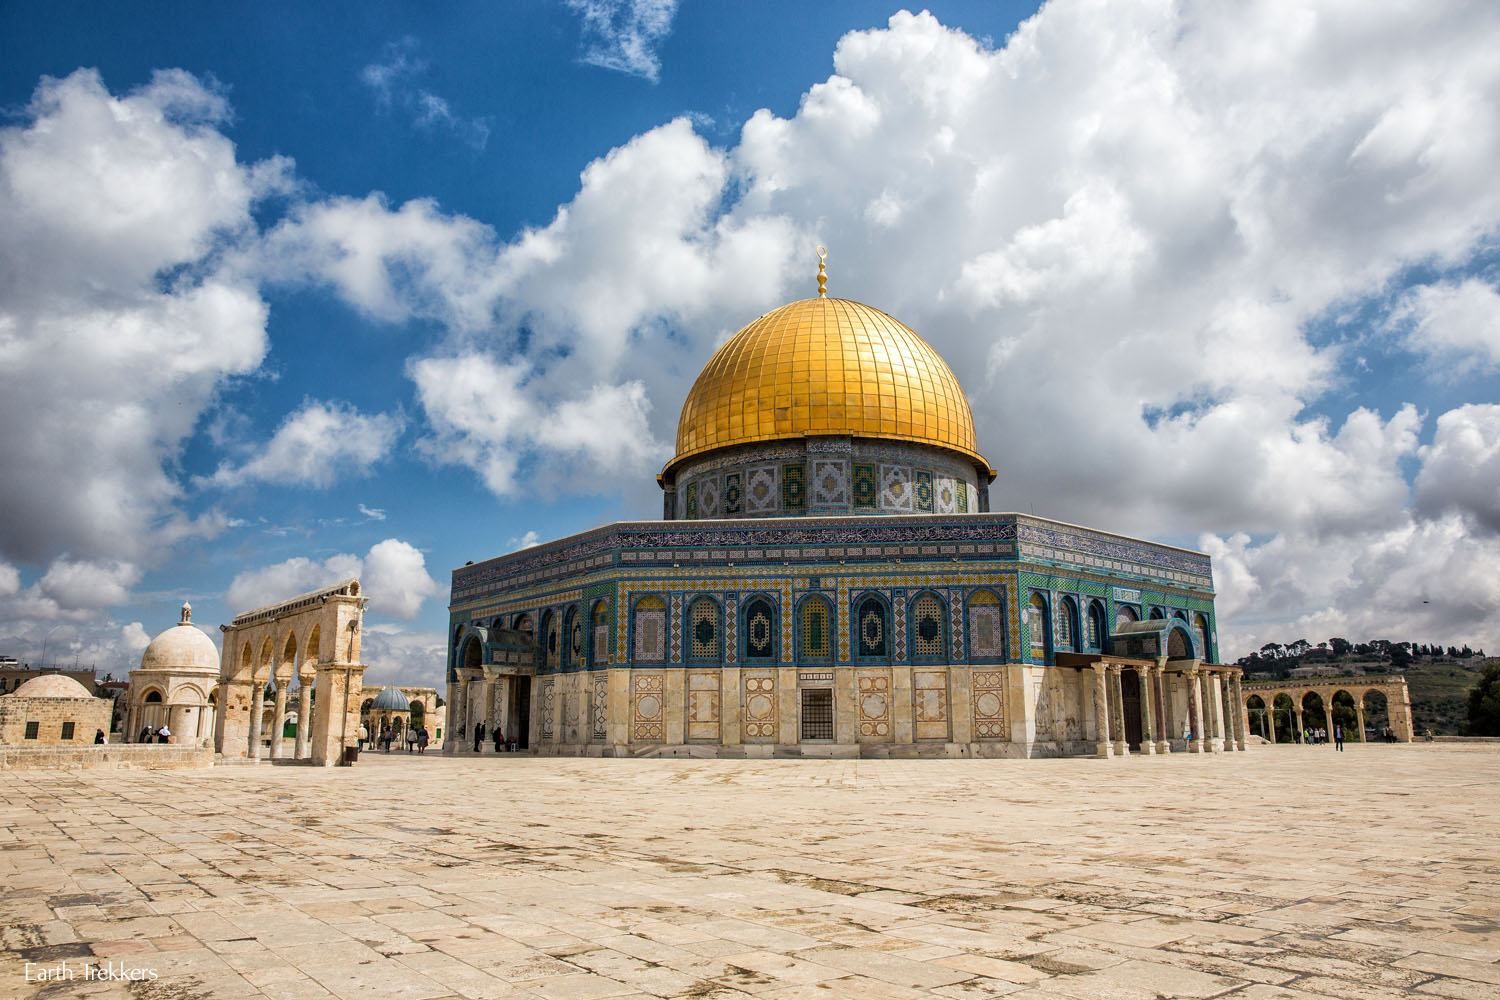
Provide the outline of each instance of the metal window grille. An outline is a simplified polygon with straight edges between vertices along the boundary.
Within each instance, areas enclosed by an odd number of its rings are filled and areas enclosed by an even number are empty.
[[[814,688],[801,690],[801,740],[832,740],[834,736],[833,707],[833,690]]]
[[[943,653],[943,637],[942,608],[936,597],[925,595],[914,603],[912,646],[914,655],[921,657],[941,657]]]
[[[814,600],[805,605],[802,611],[802,653],[805,658],[826,659],[830,656],[829,628],[829,614],[827,606],[820,601]]]
[[[714,602],[705,598],[694,602],[690,610],[690,656],[695,659],[712,659],[718,656],[718,632],[717,625],[718,609]]]

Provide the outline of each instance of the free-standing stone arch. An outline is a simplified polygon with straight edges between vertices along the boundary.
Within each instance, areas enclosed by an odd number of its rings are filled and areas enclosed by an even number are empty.
[[[1404,677],[1394,676],[1378,677],[1364,676],[1305,679],[1300,681],[1254,680],[1246,681],[1243,686],[1247,709],[1252,696],[1270,700],[1274,722],[1285,726],[1292,742],[1301,742],[1303,727],[1315,727],[1321,723],[1323,706],[1333,706],[1333,720],[1345,726],[1346,738],[1351,727],[1363,741],[1370,718],[1384,703],[1385,719],[1377,729],[1377,737],[1383,725],[1389,724],[1397,741],[1410,743],[1414,738],[1409,691]],[[1353,708],[1353,721],[1341,714],[1340,705]],[[1308,704],[1316,705],[1318,710],[1309,717]],[[1273,742],[1281,742],[1280,737],[1273,735]]]
[[[222,707],[217,719],[216,746],[225,757],[259,758],[266,682],[274,677],[276,709],[271,726],[273,755],[284,751],[279,735],[285,722],[285,693],[293,675],[300,681],[296,756],[309,756],[316,765],[331,766],[341,760],[344,748],[355,745],[359,725],[358,698],[365,666],[360,661],[360,635],[365,602],[356,579],[349,580],[236,616],[231,624],[222,626],[225,649],[261,649],[250,670],[244,663],[221,674]],[[313,722],[306,742],[303,735],[309,713]],[[307,682],[310,677],[317,694],[315,702]],[[281,653],[281,661],[273,666],[274,653]]]

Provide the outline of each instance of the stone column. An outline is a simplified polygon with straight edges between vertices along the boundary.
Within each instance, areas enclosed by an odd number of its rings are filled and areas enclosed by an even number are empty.
[[[262,719],[264,707],[264,685],[257,681],[252,681],[252,693],[251,714],[248,739],[248,756],[252,759],[259,759],[261,750]]]
[[[1151,669],[1152,682],[1156,697],[1156,705],[1158,717],[1157,750],[1158,754],[1167,754],[1171,752],[1170,741],[1172,737],[1170,703],[1167,693],[1165,674],[1165,661],[1156,663]]]
[[[298,692],[298,715],[297,732],[294,751],[296,759],[306,759],[310,753],[312,720],[311,695],[311,688],[307,683],[299,681]]]
[[[1116,665],[1109,668],[1109,689],[1111,704],[1110,723],[1114,750],[1117,756],[1129,756],[1128,736],[1126,732],[1123,705],[1122,668]]]
[[[1302,711],[1300,702],[1294,702],[1293,707],[1293,723],[1294,727],[1293,742],[1299,744],[1304,742],[1304,728]]]
[[[1363,708],[1363,703],[1362,699],[1355,704],[1358,739],[1359,742],[1365,742],[1365,718]]]
[[[1231,694],[1230,699],[1234,712],[1236,747],[1237,751],[1243,752],[1247,749],[1248,737],[1248,712],[1244,700],[1241,675],[1235,674],[1230,677]]]
[[[359,706],[358,693],[362,690],[363,664],[344,662],[318,663],[316,682],[319,695],[314,715],[312,758],[315,765],[330,767],[341,763],[344,747],[356,744],[359,722]]]
[[[1204,713],[1198,675],[1191,672],[1185,672],[1181,675],[1186,685],[1189,706],[1190,726],[1194,738],[1187,750],[1193,753],[1205,753],[1204,726]]]
[[[283,756],[283,737],[287,700],[287,682],[278,681],[275,695],[272,730],[270,744],[270,759],[276,759]]]
[[[481,744],[480,751],[484,751],[485,743],[493,746],[493,732],[499,718],[493,713],[495,685],[495,680],[487,668],[482,675],[480,691],[480,706],[478,713],[486,727],[486,741]]]
[[[1140,699],[1142,734],[1140,746],[1142,754],[1154,755],[1156,748],[1155,714],[1153,710],[1154,685],[1151,680],[1151,667],[1137,670],[1137,681],[1140,692]]]
[[[1093,697],[1096,728],[1096,746],[1098,756],[1106,758],[1113,756],[1113,747],[1110,738],[1110,716],[1106,677],[1106,669],[1104,664],[1095,662],[1093,666],[1094,676],[1094,690]]]

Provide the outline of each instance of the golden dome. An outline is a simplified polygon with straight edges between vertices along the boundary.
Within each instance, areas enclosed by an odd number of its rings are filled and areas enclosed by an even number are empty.
[[[935,349],[909,327],[880,310],[852,300],[818,297],[792,302],[763,315],[733,336],[710,358],[687,397],[679,422],[675,455],[667,470],[694,455],[734,445],[818,435],[831,435],[899,440],[935,446],[963,455],[987,472],[988,465],[977,449],[971,409],[956,376]]]

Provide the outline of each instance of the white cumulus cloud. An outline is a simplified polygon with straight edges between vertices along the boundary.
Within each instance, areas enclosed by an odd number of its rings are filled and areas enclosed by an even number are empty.
[[[225,600],[233,612],[238,614],[332,584],[347,578],[358,577],[372,613],[404,619],[414,618],[426,599],[440,592],[442,586],[427,573],[423,553],[403,540],[391,538],[375,544],[363,557],[348,553],[336,554],[321,560],[298,556],[258,569],[244,571],[235,576],[226,591]]]
[[[343,403],[309,400],[288,416],[260,451],[239,465],[222,464],[210,481],[214,485],[228,487],[254,482],[327,488],[343,477],[368,475],[374,465],[388,455],[402,429],[403,420],[394,414],[365,414]]]

